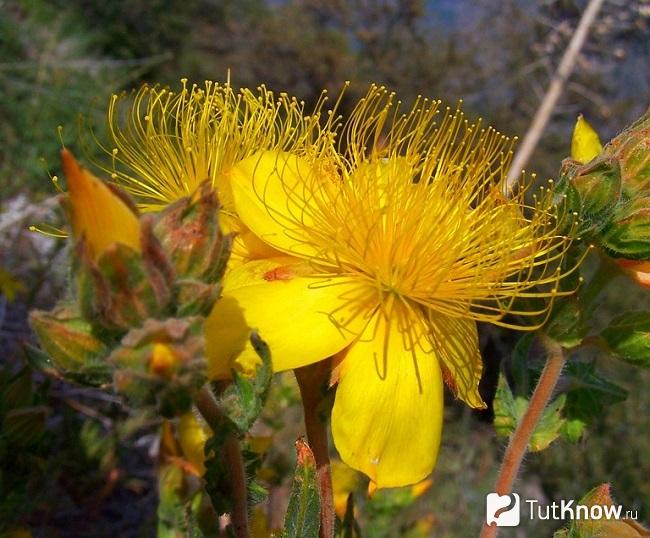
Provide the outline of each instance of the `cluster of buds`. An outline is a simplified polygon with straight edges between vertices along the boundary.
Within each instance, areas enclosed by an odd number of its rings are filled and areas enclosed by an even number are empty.
[[[73,243],[72,299],[59,302],[51,312],[36,311],[31,314],[31,324],[52,366],[62,376],[78,382],[100,386],[112,383],[128,402],[138,407],[155,406],[163,416],[174,416],[190,410],[193,394],[206,382],[207,368],[204,353],[203,321],[220,294],[220,285],[230,250],[230,237],[223,235],[219,226],[219,204],[213,189],[205,182],[194,195],[179,200],[159,213],[142,216],[120,190],[100,180],[81,167],[70,153],[63,150],[63,167],[69,189],[62,202],[70,219]]]
[[[564,161],[561,169],[557,192],[566,196],[568,208],[581,218],[581,234],[602,248],[643,285],[650,286],[650,110],[602,148],[598,136],[584,119],[578,118],[572,145],[572,157]]]

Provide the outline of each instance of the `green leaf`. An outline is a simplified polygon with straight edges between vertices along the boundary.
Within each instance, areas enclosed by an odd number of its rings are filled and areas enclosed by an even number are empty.
[[[33,406],[14,409],[7,412],[2,422],[2,431],[6,436],[10,443],[17,447],[27,447],[34,444],[39,441],[45,431],[46,421],[51,412],[50,408],[46,406]]]
[[[1,411],[32,405],[34,399],[31,370],[28,368],[24,368],[13,377],[0,393],[0,400],[2,403]]]
[[[580,419],[576,418],[566,420],[563,427],[561,431],[562,436],[570,442],[575,443],[581,438],[586,428],[587,424],[586,422]]]
[[[198,503],[192,501],[200,501],[200,493],[187,498],[187,493],[183,493],[185,488],[183,471],[178,465],[168,464],[161,467],[159,471],[159,502],[157,512],[158,525],[157,530],[157,538],[203,538],[207,535],[202,532],[197,520],[195,513]],[[215,531],[214,536],[218,536]]]
[[[566,402],[566,395],[559,396],[548,405],[538,423],[531,437],[528,449],[532,452],[541,451],[545,449],[555,440],[560,436],[566,420],[561,416]]]
[[[252,333],[250,338],[254,348],[262,360],[253,377],[249,377],[233,370],[233,383],[224,392],[221,399],[221,405],[225,413],[241,433],[247,432],[251,427],[261,412],[267,399],[272,377],[272,371],[271,358],[268,346],[262,341],[256,333]]]
[[[503,374],[501,374],[499,380],[493,406],[495,415],[494,424],[497,435],[506,437],[512,434],[528,408],[529,399],[519,396],[515,397],[512,393]],[[544,450],[560,435],[565,422],[562,413],[566,400],[566,395],[561,395],[552,402],[545,410],[531,437],[528,449],[532,452]]]
[[[627,397],[627,391],[621,387],[607,380],[595,372],[595,363],[577,362],[569,362],[566,366],[563,373],[564,377],[568,382],[567,399],[565,414],[569,420],[579,419],[585,423],[589,423],[603,414],[605,407],[624,401]]]
[[[607,328],[601,332],[600,336],[607,345],[614,356],[633,365],[650,369],[650,311],[641,311],[639,312],[628,312],[612,320]]]
[[[304,439],[300,439],[296,442],[297,456],[297,464],[284,526],[283,538],[317,538],[319,533],[320,500],[317,480],[315,459],[312,452]]]
[[[493,403],[494,417],[494,425],[497,435],[507,437],[515,430],[520,414],[516,404],[515,399],[504,375],[500,373],[497,389]]]
[[[47,375],[56,378],[62,377],[61,375],[54,366],[51,357],[46,353],[37,347],[27,344],[23,348],[26,360],[30,367]]]

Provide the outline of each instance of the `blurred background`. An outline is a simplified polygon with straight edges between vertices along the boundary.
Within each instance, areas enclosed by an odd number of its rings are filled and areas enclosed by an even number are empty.
[[[255,87],[262,83],[313,104],[323,88],[336,95],[346,80],[352,81],[342,108],[344,113],[372,82],[388,86],[407,104],[420,94],[452,104],[461,99],[470,118],[480,117],[507,135],[524,136],[587,2],[575,0],[240,0],[50,0],[0,1],[0,420],[0,536],[10,528],[30,529],[34,536],[151,536],[155,532],[157,424],[138,424],[111,394],[66,385],[34,373],[25,366],[21,345],[32,340],[25,316],[31,308],[49,308],[64,290],[66,258],[63,241],[30,232],[28,226],[48,221],[57,224],[55,187],[48,177],[59,173],[58,152],[63,144],[78,151],[78,116],[90,118],[100,129],[110,94],[149,82],[178,87],[181,76],[193,81],[230,79],[234,86]],[[543,178],[554,177],[569,151],[572,127],[582,112],[606,141],[643,113],[650,101],[650,0],[607,0],[598,16],[548,126],[527,167]],[[592,352],[587,358],[630,393],[626,401],[609,407],[576,444],[559,439],[547,451],[529,455],[517,492],[542,501],[578,498],[599,483],[611,482],[616,500],[650,520],[650,394],[646,389],[650,376]],[[448,398],[442,452],[429,489],[386,491],[366,500],[363,480],[355,480],[359,518],[366,536],[476,537],[483,516],[485,493],[491,490],[505,442],[495,436],[490,413],[477,414]],[[271,526],[280,522],[293,463],[293,440],[302,433],[296,387],[290,375],[278,379],[260,431],[275,438],[267,459],[271,498],[264,511]],[[509,357],[517,336],[483,327],[482,339],[487,366],[486,395],[493,394],[500,361]],[[604,323],[623,308],[649,308],[650,298],[622,277],[603,299],[599,315]],[[557,522],[525,523],[521,528],[503,531],[503,536],[550,536]]]

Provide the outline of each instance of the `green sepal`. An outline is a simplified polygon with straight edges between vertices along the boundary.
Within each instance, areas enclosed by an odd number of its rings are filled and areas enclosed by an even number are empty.
[[[617,160],[604,157],[600,157],[584,165],[567,158],[563,163],[555,191],[556,201],[560,201],[559,195],[564,195],[564,205],[566,209],[567,221],[565,225],[566,231],[570,229],[569,218],[573,213],[577,214],[579,221],[578,229],[572,231],[573,235],[580,236],[585,235],[589,236],[602,230],[609,222],[621,196],[621,171]]]
[[[646,368],[650,368],[650,311],[640,311],[638,312],[627,312],[613,319],[606,328],[600,333],[600,337],[614,356],[632,365]]]
[[[304,439],[299,439],[296,443],[297,457],[297,462],[282,535],[283,538],[317,538],[319,534],[320,500],[315,461],[312,451]]]
[[[613,257],[640,260],[650,260],[650,192],[643,197],[636,197],[617,209],[611,221],[603,230],[601,236],[601,243]]]
[[[603,153],[619,160],[622,171],[623,185],[623,191],[628,197],[633,198],[639,193],[650,191],[650,107],[639,119],[629,126],[605,146]]]
[[[620,198],[621,192],[621,173],[618,161],[605,158],[600,158],[580,168],[573,179],[572,186],[578,192],[580,199],[580,205],[577,210],[583,222],[580,228],[581,233],[590,230],[599,230],[608,222]]]

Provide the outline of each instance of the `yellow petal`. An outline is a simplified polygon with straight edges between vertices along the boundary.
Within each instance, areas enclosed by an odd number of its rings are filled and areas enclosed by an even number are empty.
[[[461,399],[470,406],[476,408],[485,408],[486,406],[478,391],[478,387],[481,377],[483,363],[479,348],[476,322],[470,319],[454,318],[429,310],[428,315],[431,331],[431,339],[435,355],[442,361],[444,380],[456,397]]]
[[[392,315],[387,322],[381,313],[375,315],[358,341],[353,344],[344,360],[332,415],[332,429],[335,445],[341,457],[348,465],[365,473],[379,488],[403,486],[417,483],[426,477],[433,469],[437,456],[442,429],[443,392],[441,371],[435,355],[424,352],[420,346],[409,342],[422,342],[423,323],[412,312]]]
[[[333,494],[334,506],[337,515],[342,521],[346,513],[348,496],[359,488],[361,481],[361,475],[356,471],[341,461],[335,459],[330,462]]]
[[[311,224],[310,203],[314,203],[313,194],[309,192],[309,185],[313,180],[314,172],[308,161],[289,153],[265,151],[255,154],[239,162],[230,172],[233,197],[236,209],[244,224],[258,237],[275,248],[288,253],[311,255],[314,251],[313,247],[305,242],[302,226]]]
[[[205,473],[205,455],[204,451],[206,442],[210,434],[210,431],[207,425],[202,424],[192,412],[188,412],[181,416],[179,420],[178,431],[179,443],[185,457],[199,472],[201,475]]]
[[[369,309],[370,291],[344,278],[321,278],[305,276],[305,268],[290,257],[250,262],[236,267],[225,279],[223,296],[216,304],[206,321],[206,354],[208,358],[209,374],[212,379],[229,377],[231,368],[249,371],[260,361],[248,340],[250,329],[258,330],[260,336],[270,347],[274,371],[292,369],[321,360],[341,350],[359,334],[367,321],[366,314]]]
[[[136,251],[140,251],[140,230],[138,218],[125,202],[121,199],[103,182],[81,167],[69,151],[62,150],[62,161],[67,184],[71,210],[71,216],[73,232],[78,239],[83,237],[92,257],[96,258],[113,243],[121,243],[130,247]]]
[[[599,137],[597,133],[590,124],[586,121],[582,115],[579,115],[576,124],[574,128],[571,145],[571,157],[576,160],[584,164],[590,161],[602,152],[602,145]]]
[[[232,233],[234,235],[229,262],[229,268],[232,263],[238,264],[253,260],[262,259],[282,255],[282,253],[260,239],[244,225],[238,217],[221,211],[219,215],[220,225],[224,234],[228,234]]]

